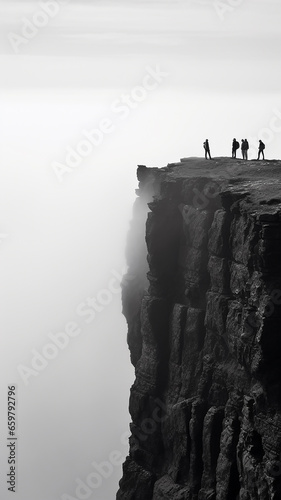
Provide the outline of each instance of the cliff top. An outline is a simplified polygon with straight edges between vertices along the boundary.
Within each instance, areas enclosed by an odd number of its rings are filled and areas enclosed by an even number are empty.
[[[242,177],[249,180],[257,180],[257,174],[259,178],[269,180],[274,179],[276,183],[276,176],[281,177],[281,160],[250,160],[234,159],[227,157],[216,157],[211,160],[207,160],[203,158],[193,157],[180,159],[180,162],[170,163],[164,168],[175,175],[181,177],[207,176],[213,179],[221,179],[240,178]]]
[[[276,213],[281,211],[281,160],[250,160],[234,159],[227,157],[221,157],[210,160],[196,157],[184,158],[179,162],[171,163],[165,167],[160,169],[155,169],[165,181],[181,179],[204,179],[211,186],[217,186],[219,192],[228,191],[239,194],[250,204],[252,210],[265,213],[265,208],[267,213]]]

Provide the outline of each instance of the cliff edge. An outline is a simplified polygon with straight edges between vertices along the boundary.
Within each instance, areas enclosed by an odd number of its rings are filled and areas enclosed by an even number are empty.
[[[131,391],[129,407],[132,419],[129,455],[123,467],[123,475],[117,495],[117,500],[281,500],[281,184],[281,161],[248,161],[219,158],[209,161],[190,157],[161,169],[138,167],[139,189],[127,245],[128,272],[123,287],[123,309],[128,325],[128,343],[136,375]]]

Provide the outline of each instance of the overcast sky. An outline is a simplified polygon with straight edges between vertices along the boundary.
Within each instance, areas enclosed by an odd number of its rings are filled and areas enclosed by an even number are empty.
[[[7,36],[11,32],[20,34],[23,27],[22,17],[29,19],[40,10],[36,1],[31,2],[1,1],[1,48],[3,71],[2,86],[80,86],[111,86],[123,85],[138,75],[142,63],[156,58],[167,65],[172,74],[170,84],[196,86],[207,90],[211,88],[223,90],[278,90],[279,66],[276,62],[279,56],[280,36],[279,22],[281,5],[277,0],[242,0],[237,7],[230,7],[227,0],[219,2],[215,0],[151,1],[97,1],[77,2],[70,0],[59,8],[59,13],[44,26],[29,43],[19,45],[19,53],[24,56],[20,62],[17,57],[6,57],[13,54],[13,47]],[[47,56],[38,73],[38,56]],[[204,78],[207,72],[212,78]]]
[[[230,155],[232,138],[248,137],[251,147],[251,156],[255,157],[257,139],[264,138],[268,158],[281,157],[280,26],[281,5],[279,0],[243,0],[235,8],[229,8],[227,0],[219,2],[226,6],[219,11],[216,1],[146,1],[132,0],[69,1],[59,7],[53,17],[40,17],[43,5],[35,1],[0,0],[0,59],[1,69],[0,92],[0,158],[1,170],[0,189],[1,349],[1,443],[6,439],[6,384],[17,383],[19,400],[18,491],[15,497],[19,500],[68,500],[62,494],[75,495],[76,479],[84,480],[93,469],[92,462],[106,461],[114,449],[126,455],[123,435],[129,424],[128,405],[129,390],[134,375],[126,345],[126,324],[121,314],[120,293],[113,294],[109,303],[87,324],[76,308],[109,287],[113,276],[122,273],[125,263],[125,245],[137,184],[135,175],[136,165],[161,166],[185,156],[202,156],[202,143],[208,136],[213,155]],[[82,331],[36,376],[31,376],[26,387],[17,369],[18,365],[31,366],[32,350],[41,352],[50,340],[49,334],[61,332],[69,322],[76,322]],[[103,120],[110,124],[97,145],[59,179],[54,164],[66,165],[67,153],[77,151],[87,132],[99,129]],[[121,473],[121,466],[115,466],[113,472],[89,498],[95,500],[114,499]],[[5,498],[6,449],[2,446],[0,497]],[[33,19],[46,25],[37,29],[29,26]],[[150,81],[150,88],[143,90],[144,81]]]

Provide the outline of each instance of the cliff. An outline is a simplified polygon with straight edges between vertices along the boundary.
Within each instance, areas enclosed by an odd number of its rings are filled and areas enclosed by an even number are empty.
[[[138,171],[139,186],[127,247],[128,273],[123,284],[123,311],[128,321],[128,343],[136,375],[131,391],[129,407],[132,419],[129,456],[123,466],[123,475],[117,495],[117,500],[270,500],[281,499],[281,201],[281,161],[244,161],[221,158],[211,161],[189,158],[161,169],[139,166]]]

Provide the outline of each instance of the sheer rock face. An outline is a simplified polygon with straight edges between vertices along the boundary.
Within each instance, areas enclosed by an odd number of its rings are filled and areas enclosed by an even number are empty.
[[[140,183],[128,245],[127,255],[129,270],[123,286],[123,305],[128,324],[128,343],[137,376],[131,390],[129,409],[132,418],[129,456],[123,467],[123,476],[117,496],[117,500],[265,500],[281,498],[281,203],[279,192],[280,162],[248,162],[219,159],[212,162],[190,158],[162,169],[140,167],[137,172]]]

